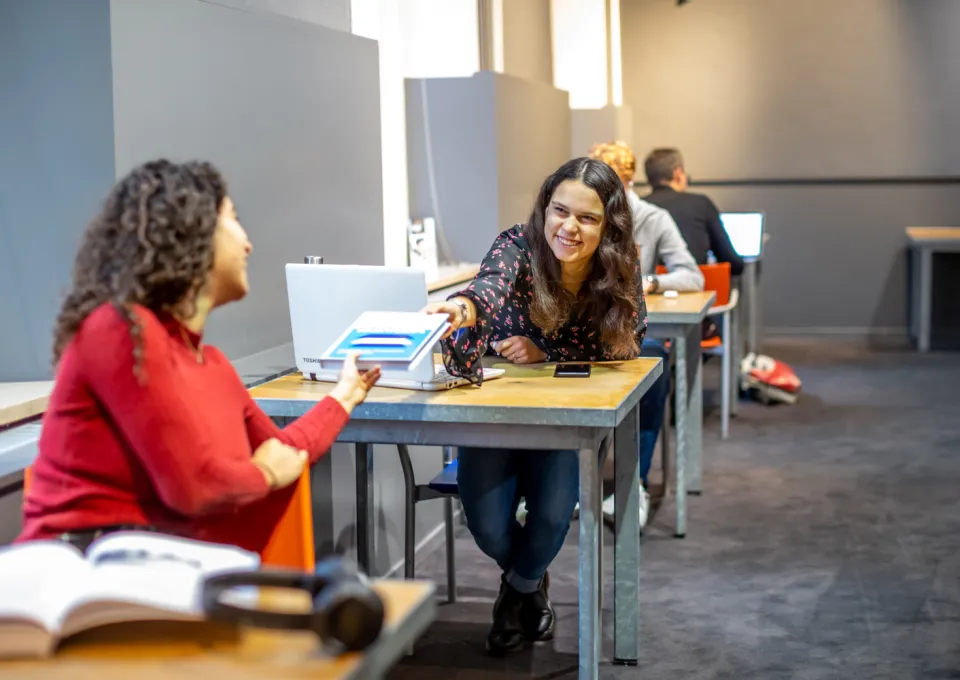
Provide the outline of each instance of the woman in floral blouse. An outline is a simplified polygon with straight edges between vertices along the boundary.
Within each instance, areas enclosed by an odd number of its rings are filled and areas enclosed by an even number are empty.
[[[450,300],[429,305],[425,311],[448,314],[452,328],[442,347],[449,372],[482,382],[481,357],[492,350],[515,364],[549,361],[595,361],[636,358],[647,324],[629,208],[622,182],[610,167],[600,161],[580,158],[569,161],[543,182],[528,222],[501,232],[488,253],[474,282]],[[528,642],[550,639],[554,634],[555,615],[547,593],[547,569],[563,544],[578,497],[578,451],[460,448],[458,487],[469,528],[480,548],[500,566],[503,572],[486,649],[496,655],[520,649]],[[521,496],[525,499],[528,514],[522,527],[514,517]]]

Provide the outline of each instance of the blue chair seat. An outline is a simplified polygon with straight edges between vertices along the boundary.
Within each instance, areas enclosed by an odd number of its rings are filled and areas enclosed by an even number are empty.
[[[457,480],[458,462],[455,458],[451,463],[447,464],[438,475],[431,480],[427,486],[432,490],[438,493],[453,495],[458,495],[459,490]]]

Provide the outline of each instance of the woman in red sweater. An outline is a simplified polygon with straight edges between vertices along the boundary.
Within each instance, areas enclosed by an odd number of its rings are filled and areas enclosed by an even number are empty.
[[[72,285],[56,322],[54,346],[56,381],[44,419],[31,486],[24,503],[22,532],[17,541],[59,537],[83,548],[103,532],[133,528],[154,530],[261,551],[285,509],[305,464],[313,463],[330,448],[356,406],[379,377],[379,369],[360,374],[353,359],[347,362],[336,388],[304,416],[281,430],[258,408],[225,355],[201,340],[207,318],[212,309],[243,298],[248,290],[246,263],[252,249],[219,172],[209,163],[174,164],[161,159],[136,168],[113,188],[102,210],[86,230],[75,262]]]

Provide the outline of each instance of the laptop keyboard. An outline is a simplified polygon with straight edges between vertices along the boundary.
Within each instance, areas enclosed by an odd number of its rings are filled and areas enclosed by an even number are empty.
[[[439,365],[435,365],[435,375],[432,382],[444,383],[458,380],[457,377],[450,374],[443,365],[437,364]]]

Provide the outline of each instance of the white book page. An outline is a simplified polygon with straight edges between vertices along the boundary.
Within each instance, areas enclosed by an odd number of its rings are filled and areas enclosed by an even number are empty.
[[[61,623],[63,636],[67,636],[91,627],[124,621],[165,619],[170,620],[198,620],[203,618],[201,595],[204,577],[224,571],[255,570],[259,565],[259,555],[238,548],[164,536],[147,532],[119,532],[105,537],[91,546],[87,556],[90,567],[88,583],[84,589],[76,592]]]
[[[77,549],[62,541],[34,541],[0,549],[0,657],[43,656],[51,652],[59,635],[59,623],[63,612],[70,604],[72,593],[82,591],[87,581],[89,566]]]
[[[71,583],[81,588],[89,568],[80,552],[72,546],[61,541],[33,541],[10,546],[0,549],[0,620],[22,619],[32,621],[55,633],[62,609],[70,604],[63,598],[63,590],[58,584]]]

